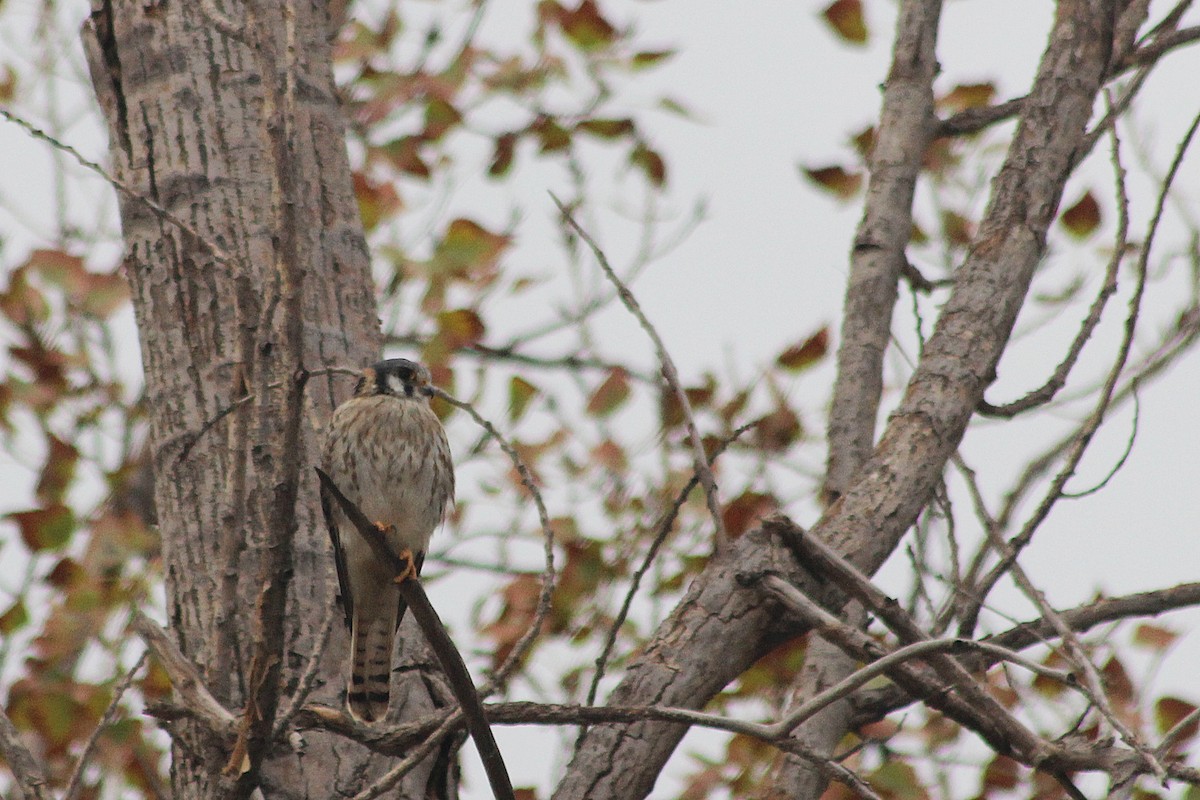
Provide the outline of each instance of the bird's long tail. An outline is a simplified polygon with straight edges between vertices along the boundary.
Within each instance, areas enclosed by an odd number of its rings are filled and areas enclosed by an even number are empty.
[[[371,609],[355,609],[351,639],[351,665],[348,703],[351,714],[362,721],[369,722],[384,719],[388,710],[392,653],[396,628],[397,602],[393,599]]]

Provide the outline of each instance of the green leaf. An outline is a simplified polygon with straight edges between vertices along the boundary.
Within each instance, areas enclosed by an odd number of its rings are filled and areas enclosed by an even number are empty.
[[[457,309],[438,313],[437,319],[439,334],[450,349],[457,349],[475,344],[482,339],[487,328],[476,312],[470,309]]]
[[[631,65],[634,69],[644,69],[652,67],[675,55],[675,50],[666,50],[662,51],[651,51],[639,52],[633,57]]]
[[[19,599],[2,614],[0,614],[0,634],[7,636],[11,635],[15,631],[25,626],[29,621],[29,615],[23,600]]]
[[[448,131],[461,123],[463,118],[461,114],[452,104],[441,98],[436,97],[429,100],[425,109],[425,124],[423,133],[425,138],[432,140],[440,139]]]
[[[540,390],[534,385],[519,376],[514,376],[510,379],[509,390],[509,418],[511,422],[515,422],[523,416],[531,400],[538,395]]]
[[[605,49],[617,39],[617,31],[602,15],[595,0],[583,0],[575,10],[560,9],[557,21],[560,27],[572,43],[584,52],[595,52]]]
[[[436,246],[431,265],[435,272],[462,277],[466,277],[473,271],[492,266],[510,242],[509,237],[489,232],[473,220],[459,218],[451,222],[443,238]]]
[[[28,548],[34,552],[59,548],[68,542],[75,527],[75,521],[71,509],[64,505],[58,504],[42,508],[8,514],[7,518],[14,520],[17,524],[22,538]]]

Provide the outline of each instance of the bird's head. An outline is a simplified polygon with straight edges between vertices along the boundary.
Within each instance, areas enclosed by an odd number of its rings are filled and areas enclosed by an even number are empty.
[[[395,358],[381,361],[365,369],[355,388],[355,397],[365,397],[385,395],[401,398],[428,398],[432,393],[430,372],[424,365],[407,359]]]

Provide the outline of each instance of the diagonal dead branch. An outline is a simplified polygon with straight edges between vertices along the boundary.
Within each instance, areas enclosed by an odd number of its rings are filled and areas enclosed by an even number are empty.
[[[718,487],[696,423],[690,401],[682,385],[674,362],[656,329],[646,316],[627,285],[616,274],[603,251],[577,221],[569,208],[551,193],[552,198],[564,220],[589,247],[606,277],[615,287],[620,299],[652,341],[665,380],[680,404],[692,452],[694,469],[705,492],[706,503],[714,526],[716,549],[724,549],[729,543],[721,511]]]
[[[475,742],[496,800],[513,800],[513,791],[506,767],[487,721],[480,699],[465,663],[424,591],[416,576],[396,581],[400,591],[445,672],[465,717],[467,727]],[[408,567],[389,546],[385,537],[357,506],[344,495],[324,471],[315,468],[322,486],[336,501],[376,557],[398,576],[408,573]],[[379,789],[379,793],[387,791],[393,783]],[[443,726],[447,734],[450,730],[448,720]],[[437,742],[426,743],[431,751]],[[377,795],[364,795],[363,800]]]

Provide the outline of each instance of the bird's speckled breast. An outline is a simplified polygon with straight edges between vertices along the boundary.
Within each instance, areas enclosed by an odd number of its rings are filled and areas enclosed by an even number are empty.
[[[424,551],[434,528],[441,522],[447,506],[453,499],[453,471],[448,443],[439,421],[425,401],[387,396],[354,398],[336,409],[330,428],[339,433],[328,441],[326,457],[330,475],[350,500],[354,501],[371,520],[396,527],[395,547]]]

